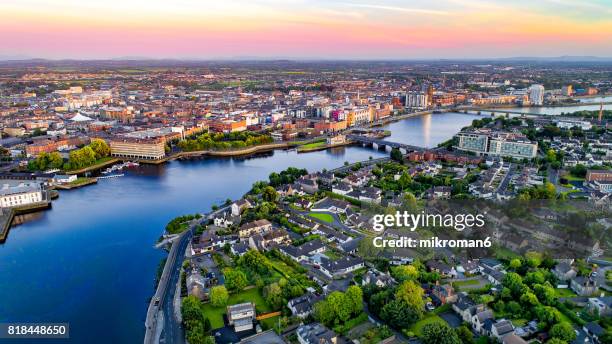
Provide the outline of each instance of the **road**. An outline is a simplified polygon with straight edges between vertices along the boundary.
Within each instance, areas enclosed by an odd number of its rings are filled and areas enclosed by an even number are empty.
[[[195,226],[204,223],[213,218],[215,214],[227,210],[230,206],[225,206],[215,211],[208,214],[203,218],[192,220],[189,224],[189,228],[173,241],[164,269],[157,288],[149,306],[145,323],[146,330],[144,340],[144,344],[156,343],[160,342],[165,343],[185,343],[183,327],[181,323],[177,321],[175,316],[174,299],[177,288],[176,287],[180,280],[180,272],[185,256],[186,249],[194,233]],[[158,318],[161,310],[163,320],[163,324],[158,324]],[[160,338],[156,338],[159,331],[158,327],[163,327]],[[160,301],[158,306],[155,302],[156,298]]]
[[[191,238],[191,230],[189,230],[187,235],[182,236],[178,243],[177,256],[171,268],[171,272],[165,297],[164,296],[162,307],[164,314],[164,326],[160,342],[167,343],[184,343],[184,332],[182,326],[175,317],[174,298],[177,290],[176,286],[180,279],[181,266],[183,261],[184,253]]]

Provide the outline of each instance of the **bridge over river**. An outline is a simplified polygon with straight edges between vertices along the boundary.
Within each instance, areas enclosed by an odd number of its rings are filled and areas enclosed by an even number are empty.
[[[394,147],[395,148],[399,149],[402,154],[407,154],[411,152],[423,152],[430,149],[427,148],[400,143],[399,143],[377,138],[370,137],[362,135],[349,134],[347,137],[351,142],[359,143],[365,146],[371,146],[375,149],[383,148],[387,151],[391,151]]]

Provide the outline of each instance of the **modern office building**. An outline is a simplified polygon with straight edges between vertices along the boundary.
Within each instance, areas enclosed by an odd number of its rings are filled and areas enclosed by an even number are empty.
[[[478,131],[465,131],[457,134],[458,142],[457,148],[461,150],[475,153],[478,155],[488,155],[518,158],[526,158],[530,159],[536,157],[537,153],[537,143],[529,141],[522,135],[514,133],[494,132],[483,130]]]
[[[428,105],[428,96],[426,93],[418,92],[408,92],[406,95],[406,107],[413,108],[417,108],[422,109],[427,107]]]
[[[529,89],[529,101],[534,105],[543,105],[544,97],[544,93],[545,89],[542,85],[534,84]]]
[[[117,157],[154,160],[163,159],[165,156],[165,137],[148,138],[116,137],[110,140],[111,155]]]

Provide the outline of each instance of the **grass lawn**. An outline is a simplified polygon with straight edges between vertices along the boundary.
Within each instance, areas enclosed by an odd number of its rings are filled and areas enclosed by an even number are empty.
[[[521,327],[525,325],[528,321],[527,319],[515,319],[511,320],[512,324],[516,327]]]
[[[334,219],[332,215],[324,213],[309,212],[308,215],[309,216],[320,220],[329,223],[333,223],[334,221]]]
[[[560,297],[575,297],[576,295],[572,290],[568,288],[566,289],[562,289],[556,288],[555,291],[555,296],[559,298]]]
[[[585,178],[577,177],[574,176],[570,174],[565,174],[567,175],[564,175],[560,178],[564,178],[568,180],[569,181],[585,181]]]
[[[228,305],[230,305],[247,302],[253,302],[256,307],[257,314],[264,313],[272,311],[269,306],[262,297],[257,288],[251,288],[253,289],[246,290],[236,294],[231,294],[228,301]],[[212,328],[215,329],[220,328],[224,326],[223,320],[223,316],[226,312],[226,307],[215,307],[208,303],[203,305],[204,314],[210,320]]]
[[[468,280],[458,281],[452,282],[453,286],[459,287],[466,286],[476,285],[480,284],[480,281],[476,279],[474,280]]]
[[[426,325],[434,323],[439,323],[446,324],[446,323],[442,318],[437,315],[430,313],[420,320],[410,327],[409,331],[414,333],[417,336],[421,336],[423,327]]]
[[[319,141],[317,142],[309,143],[301,146],[302,149],[309,149],[318,148],[326,145],[326,141]]]

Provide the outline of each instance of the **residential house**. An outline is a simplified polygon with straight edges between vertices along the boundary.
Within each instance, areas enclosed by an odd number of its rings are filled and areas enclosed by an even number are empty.
[[[344,182],[339,182],[333,186],[332,187],[332,192],[338,194],[342,195],[346,195],[352,191],[353,191],[353,187],[349,184]]]
[[[597,281],[589,277],[582,276],[578,276],[573,278],[570,283],[570,287],[577,295],[582,296],[589,296],[593,295],[597,292],[598,288]]]
[[[235,332],[245,331],[248,330],[252,330],[254,326],[253,325],[255,318],[255,306],[250,302],[238,304],[227,306],[227,317],[229,325],[234,327]]]
[[[240,199],[232,204],[231,206],[231,210],[232,216],[239,216],[245,209],[252,208],[252,204],[246,199]]]
[[[563,282],[570,280],[576,277],[577,272],[576,271],[569,263],[565,262],[559,262],[552,271],[556,278]]]
[[[313,293],[308,293],[299,297],[289,300],[287,306],[291,311],[293,316],[296,316],[303,319],[312,314],[314,308],[314,304],[323,299],[323,296],[320,296]]]
[[[309,194],[313,194],[319,191],[318,184],[316,180],[303,177],[299,179],[296,182],[303,191]]]
[[[472,324],[472,326],[473,330],[480,334],[486,334],[485,327],[485,323],[489,320],[494,320],[494,316],[492,311],[488,309],[483,309],[485,310],[477,311],[476,313],[472,315],[470,323]]]
[[[297,339],[300,344],[338,344],[338,338],[337,334],[324,326],[318,323],[311,323],[313,324],[301,325],[296,331]]]
[[[263,219],[253,221],[245,224],[240,227],[238,232],[240,239],[247,238],[254,234],[259,234],[267,232],[272,229],[272,225],[269,220]]]
[[[365,266],[364,261],[362,258],[350,256],[346,256],[337,260],[333,260],[323,257],[321,258],[320,271],[329,277],[332,278],[336,276],[342,276],[346,274],[364,267]]]
[[[319,239],[314,239],[316,240],[309,241],[299,246],[295,246],[289,245],[279,247],[279,251],[284,254],[299,262],[307,260],[311,256],[318,253],[323,253],[326,249],[325,244]]]
[[[364,275],[362,281],[362,286],[366,286],[371,284],[381,288],[395,285],[397,283],[392,276],[388,274],[374,269],[369,269]]]
[[[449,284],[439,285],[438,283],[431,289],[431,295],[435,305],[443,305],[447,303],[451,303],[457,301],[457,296],[454,291],[453,287]]]
[[[527,342],[525,340],[513,333],[510,333],[502,338],[502,344],[527,344]]]
[[[509,334],[514,332],[514,328],[512,322],[508,320],[502,319],[493,324],[493,325],[491,329],[491,333],[490,335],[495,338],[500,339],[504,337]]]
[[[589,298],[588,301],[587,308],[595,314],[597,314],[601,317],[612,316],[612,296],[607,296],[605,297]]]
[[[593,342],[597,344],[602,343],[600,339],[605,333],[605,331],[598,323],[594,322],[589,322],[583,326],[583,329],[587,335]]]
[[[430,260],[426,262],[426,266],[430,272],[435,272],[439,273],[441,277],[446,278],[453,278],[457,276],[457,273],[454,267],[452,267],[443,262],[435,260]]]
[[[311,211],[318,212],[330,212],[338,214],[339,213],[345,213],[350,207],[350,203],[341,200],[334,199],[327,197],[317,202],[311,207]]]

